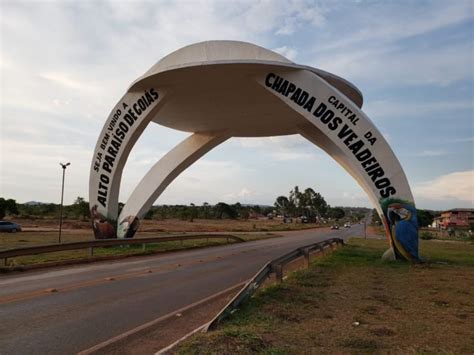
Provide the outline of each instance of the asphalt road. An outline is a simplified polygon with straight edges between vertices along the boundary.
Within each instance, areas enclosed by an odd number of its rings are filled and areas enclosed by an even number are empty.
[[[337,231],[311,230],[281,233],[284,237],[160,255],[58,268],[12,275],[0,276],[0,354],[71,354],[86,349],[140,325],[225,289],[249,278],[268,261],[301,246],[333,237],[347,238],[352,235],[363,235],[362,225],[356,225],[351,228]]]

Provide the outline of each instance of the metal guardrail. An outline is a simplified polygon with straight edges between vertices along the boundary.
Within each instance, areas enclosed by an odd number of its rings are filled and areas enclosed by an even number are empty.
[[[344,245],[344,241],[339,238],[332,238],[321,242],[315,243],[298,248],[288,253],[265,264],[246,284],[241,290],[217,315],[217,316],[204,327],[204,331],[212,330],[224,319],[234,312],[235,309],[242,303],[249,299],[252,295],[265,281],[271,274],[275,273],[277,282],[281,282],[283,279],[283,267],[287,264],[303,256],[304,256],[306,267],[309,267],[310,257],[310,253],[316,249],[324,254],[325,248],[332,248],[334,244],[339,244]]]
[[[89,257],[93,257],[94,248],[101,247],[106,247],[122,245],[142,244],[143,250],[146,250],[146,244],[167,242],[174,241],[179,241],[203,239],[219,239],[226,238],[227,242],[231,239],[238,242],[244,242],[244,239],[233,235],[221,234],[204,234],[200,235],[178,235],[163,237],[143,238],[121,239],[104,239],[88,241],[64,243],[60,244],[52,244],[30,247],[17,248],[0,251],[0,266],[6,266],[8,258],[21,256],[34,255],[53,252],[82,249],[89,249]]]

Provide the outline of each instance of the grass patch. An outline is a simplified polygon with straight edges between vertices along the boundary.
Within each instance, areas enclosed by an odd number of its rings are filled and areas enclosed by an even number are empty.
[[[94,248],[93,257],[95,258],[119,256],[146,255],[162,252],[185,250],[190,249],[223,245],[227,244],[226,239],[208,239],[204,238],[194,240],[182,241],[173,241],[158,243],[151,243],[146,245],[146,249],[144,251],[141,244]],[[39,264],[70,260],[79,260],[89,258],[88,249],[75,250],[46,253],[42,254],[18,257],[8,259],[8,266],[13,266]],[[234,243],[230,239],[228,243]]]
[[[423,264],[413,265],[401,262],[383,263],[380,258],[387,246],[385,240],[361,239],[350,239],[347,246],[325,257],[315,259],[310,268],[293,273],[284,283],[259,290],[252,299],[236,312],[215,331],[207,334],[198,334],[183,344],[177,351],[183,354],[256,353],[266,354],[391,352],[402,353],[470,353],[474,347],[474,253],[474,245],[467,243],[451,243],[432,240],[422,240],[420,246],[421,253],[427,262]]]

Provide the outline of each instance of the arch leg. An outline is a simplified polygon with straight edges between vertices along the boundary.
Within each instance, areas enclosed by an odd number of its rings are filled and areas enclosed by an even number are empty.
[[[118,219],[117,232],[117,238],[132,238],[138,228],[140,221],[151,207],[156,200],[171,182],[183,171],[209,151],[229,138],[229,134],[222,133],[194,133],[175,147],[157,162],[149,171],[135,188],[121,212]]]
[[[323,149],[351,174],[366,192],[379,213],[384,225],[387,237],[397,259],[418,260],[418,225],[415,206],[409,185],[401,165],[383,136],[360,108],[343,94],[319,76],[307,70],[291,70],[278,72],[269,72],[258,80],[263,87],[305,118],[307,122],[299,124],[300,134]]]
[[[158,112],[166,101],[166,90],[151,86],[145,89],[129,91],[118,102],[109,115],[99,136],[95,149],[90,171],[89,184],[89,200],[92,225],[96,239],[116,238],[116,224],[118,212],[118,201],[122,172],[130,152],[136,142],[148,124]]]

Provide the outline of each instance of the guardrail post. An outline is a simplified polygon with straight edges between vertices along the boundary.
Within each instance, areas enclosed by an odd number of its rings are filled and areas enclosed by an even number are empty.
[[[322,246],[319,246],[319,249],[323,256],[325,256],[325,252],[324,245],[320,245]]]
[[[281,283],[283,279],[283,268],[281,264],[274,266],[275,270],[276,281],[279,283]]]
[[[92,247],[87,248],[89,249],[89,257],[93,257],[93,249],[95,248]]]
[[[307,268],[309,268],[310,262],[310,253],[308,249],[303,249],[305,250],[302,250],[304,256],[305,262],[306,269]]]
[[[142,251],[145,252],[146,250],[146,243],[143,243],[142,246]]]
[[[229,237],[226,237],[226,241],[228,245],[229,242]]]
[[[1,261],[2,259],[0,267],[1,266],[6,267],[8,265],[7,260],[7,258],[4,258],[0,259]]]

